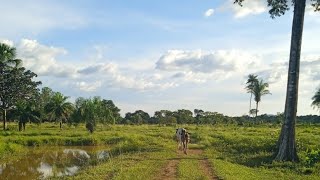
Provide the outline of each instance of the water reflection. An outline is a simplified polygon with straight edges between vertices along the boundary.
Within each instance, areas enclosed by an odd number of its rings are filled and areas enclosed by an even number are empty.
[[[40,165],[41,166],[37,168],[37,171],[41,173],[43,178],[49,177],[53,175],[53,170],[52,166],[49,165],[49,164],[41,162]]]
[[[0,176],[2,174],[3,168],[4,165],[0,165]]]
[[[49,177],[56,176],[58,177],[63,176],[71,176],[77,173],[81,167],[92,164],[95,164],[99,161],[104,161],[110,157],[108,151],[103,147],[86,147],[60,148],[34,148],[29,150],[25,157],[20,159],[16,161],[5,163],[0,165],[0,179],[17,179],[21,180],[28,179],[45,179]]]

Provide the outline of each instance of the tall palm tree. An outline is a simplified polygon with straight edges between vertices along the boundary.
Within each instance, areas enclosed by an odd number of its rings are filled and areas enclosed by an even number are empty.
[[[262,79],[254,83],[253,90],[252,92],[254,96],[254,99],[256,103],[256,116],[257,118],[258,109],[258,105],[261,100],[261,97],[264,95],[271,94],[269,90],[267,89],[269,86],[269,84],[267,83],[265,83]]]
[[[246,83],[248,85],[244,88],[247,90],[247,93],[250,93],[250,102],[249,109],[249,113],[250,115],[251,107],[252,97],[253,93],[253,89],[256,82],[258,82],[257,75],[251,74],[249,74],[248,77],[248,79]]]
[[[314,107],[319,109],[320,111],[320,87],[318,90],[312,98],[312,100],[313,100],[311,105]]]
[[[72,103],[68,102],[66,102],[68,98],[60,93],[61,92],[56,92],[53,96],[50,101],[45,107],[45,111],[50,114],[51,119],[55,120],[55,121],[60,123],[60,129],[62,128],[62,124],[63,120],[68,120],[69,116],[70,116],[74,109],[74,107]]]

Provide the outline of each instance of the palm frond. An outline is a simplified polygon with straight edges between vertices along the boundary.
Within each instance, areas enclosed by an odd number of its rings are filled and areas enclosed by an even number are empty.
[[[320,111],[320,87],[312,98],[313,101],[312,102],[311,106],[313,106],[315,108],[319,108]]]

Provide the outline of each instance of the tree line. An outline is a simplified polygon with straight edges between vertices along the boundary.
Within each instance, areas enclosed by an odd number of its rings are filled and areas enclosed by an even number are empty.
[[[22,60],[16,58],[16,49],[5,44],[0,43],[0,105],[3,123],[3,129],[6,130],[6,122],[8,118],[17,122],[19,131],[25,130],[27,122],[33,123],[52,122],[58,123],[61,130],[63,122],[70,125],[77,125],[80,123],[85,123],[87,129],[92,133],[98,123],[105,124],[163,124],[167,125],[178,124],[215,124],[219,123],[232,124],[247,124],[269,122],[281,122],[280,117],[283,118],[283,112],[275,116],[263,114],[258,117],[258,105],[261,101],[262,96],[271,93],[267,88],[270,86],[256,75],[252,74],[248,75],[248,79],[245,88],[250,95],[250,102],[249,115],[253,114],[254,118],[246,115],[239,117],[230,117],[217,112],[213,112],[196,109],[193,112],[186,109],[180,109],[175,111],[165,110],[155,111],[154,115],[152,116],[142,110],[126,113],[125,117],[121,117],[119,108],[110,100],[104,99],[100,97],[85,98],[81,97],[77,98],[74,103],[70,102],[68,97],[59,92],[54,91],[48,87],[39,88],[42,82],[33,80],[38,76],[33,72],[22,67]],[[312,98],[312,106],[320,109],[320,88]],[[256,103],[255,109],[251,109],[251,102],[253,96]],[[311,122],[317,122],[319,118],[313,117]]]

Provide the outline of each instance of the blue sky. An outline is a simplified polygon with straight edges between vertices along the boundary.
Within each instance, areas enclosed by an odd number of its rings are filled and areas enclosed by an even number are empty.
[[[171,1],[167,0],[157,1],[140,0],[120,1],[57,1],[40,1],[32,0],[27,2],[15,1],[2,2],[0,9],[2,13],[1,21],[0,40],[17,47],[19,57],[24,60],[24,65],[38,74],[44,85],[71,97],[71,101],[80,96],[89,97],[98,95],[106,99],[112,99],[121,110],[122,114],[139,109],[145,110],[152,115],[155,110],[166,109],[172,110],[201,108],[206,111],[215,111],[230,115],[242,115],[248,112],[249,96],[244,89],[245,78],[250,73],[255,73],[269,83],[272,95],[263,96],[259,113],[274,113],[283,112],[286,86],[287,66],[289,54],[292,12],[272,20],[267,12],[266,0],[249,0],[242,8],[232,4],[232,0],[203,0]],[[302,52],[298,114],[318,114],[318,111],[311,107],[311,98],[320,84],[320,56],[317,36],[320,32],[319,13],[314,13],[308,4],[305,21]]]

